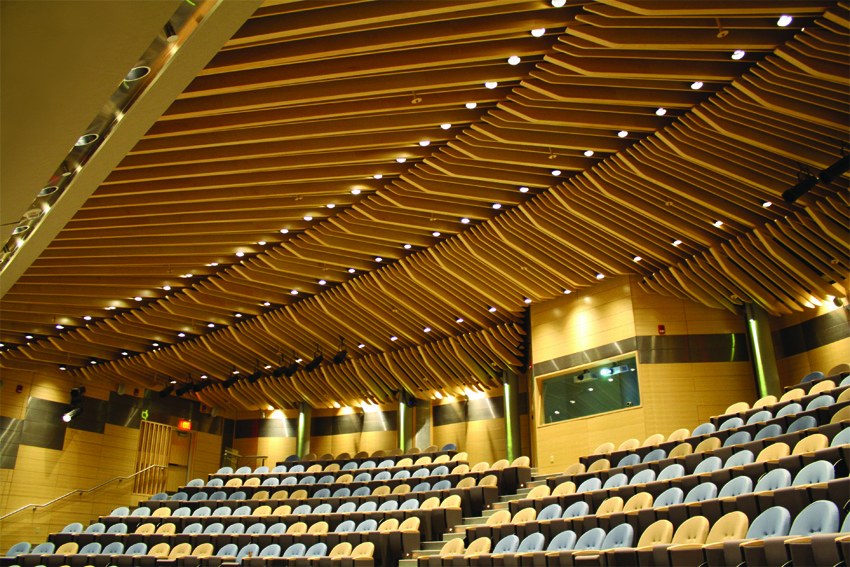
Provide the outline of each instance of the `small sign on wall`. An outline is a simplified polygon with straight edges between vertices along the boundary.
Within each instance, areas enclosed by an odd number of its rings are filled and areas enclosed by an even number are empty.
[[[191,431],[192,427],[192,423],[190,420],[186,420],[180,419],[182,420],[179,420],[177,428],[180,430],[185,431]]]
[[[666,334],[666,330],[665,325],[658,325],[658,334],[660,335],[664,335]]]

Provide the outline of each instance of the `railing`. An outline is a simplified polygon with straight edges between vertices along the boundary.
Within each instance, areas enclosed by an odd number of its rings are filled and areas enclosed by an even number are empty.
[[[247,462],[251,462],[253,467],[257,460],[262,459],[263,464],[268,457],[269,456],[261,455],[245,455],[243,456],[238,456],[236,462],[237,466],[243,466],[247,466],[247,463],[243,463],[239,465],[239,460],[244,459],[251,459]],[[236,468],[238,467],[233,467]]]
[[[89,489],[77,489],[43,504],[29,504],[24,506],[1,517],[0,520],[1,521],[20,512],[30,509],[34,511],[39,508],[43,508],[60,501],[72,495],[88,493],[92,492],[106,485],[116,481],[128,480],[148,471],[153,468],[168,468],[163,465],[152,465],[131,475],[122,477],[115,477]]]

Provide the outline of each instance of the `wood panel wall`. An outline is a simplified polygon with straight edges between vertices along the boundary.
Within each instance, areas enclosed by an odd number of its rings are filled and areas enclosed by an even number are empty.
[[[20,444],[14,468],[0,468],[0,516],[27,504],[41,504],[77,489],[88,489],[117,476],[127,476],[134,472],[140,430],[106,423],[102,434],[67,427],[61,450]],[[34,544],[46,541],[48,535],[75,521],[86,525],[119,506],[135,506],[143,496],[132,494],[133,484],[131,480],[111,484],[90,494],[70,497],[64,501],[36,511],[28,510],[0,523],[0,554],[19,541],[28,541]],[[54,374],[49,371],[29,372],[4,369],[2,388],[0,392],[0,417],[24,420],[28,401],[29,396],[64,404],[69,403],[69,389],[81,385],[57,370]],[[217,469],[220,456],[221,436],[198,432],[194,459],[190,464],[194,476],[205,475]],[[109,400],[110,388],[86,382],[86,397]],[[18,385],[22,387],[22,393],[15,393]]]
[[[738,400],[755,400],[755,384],[750,362],[695,362],[652,364],[642,363],[639,358],[638,363],[641,403],[639,407],[552,424],[535,423],[535,454],[540,473],[558,473],[604,442],[620,443],[631,438],[644,439],[654,433],[668,434],[681,427],[693,428]],[[665,325],[665,335],[693,335],[741,333],[745,331],[745,317],[723,310],[714,310],[686,300],[647,294],[627,276],[603,281],[591,288],[531,307],[532,359],[536,363],[638,336],[653,336],[659,333],[658,325]],[[539,376],[532,397],[535,415],[540,416]]]

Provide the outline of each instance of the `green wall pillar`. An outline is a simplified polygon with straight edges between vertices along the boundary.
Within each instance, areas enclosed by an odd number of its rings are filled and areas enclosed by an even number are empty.
[[[312,408],[307,402],[299,402],[298,407],[299,411],[297,427],[297,440],[296,451],[300,458],[311,452],[310,451],[311,425],[312,412]]]
[[[781,396],[781,390],[775,354],[767,311],[757,305],[750,303],[746,304],[747,332],[748,339],[750,346],[751,358],[759,398],[769,395]]]
[[[504,410],[506,434],[506,459],[511,462],[521,455],[521,433],[519,417],[519,399],[518,378],[516,374],[510,371],[504,371],[502,377],[504,392]]]
[[[398,393],[398,446],[402,451],[406,451],[410,449],[414,446],[415,429],[414,424],[414,407],[409,406],[408,402],[415,399],[403,390]]]

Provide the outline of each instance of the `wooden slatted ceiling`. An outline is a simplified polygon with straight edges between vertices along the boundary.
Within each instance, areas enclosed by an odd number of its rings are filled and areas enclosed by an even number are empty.
[[[69,364],[87,378],[152,385],[205,373],[218,384],[235,369],[246,375],[293,353],[309,361],[317,344],[329,360],[343,335],[351,358],[344,364],[231,387],[211,386],[198,394],[208,405],[254,409],[309,401],[317,405],[387,399],[395,391],[461,393],[466,386],[495,387],[495,368],[520,369],[524,361],[522,321],[525,297],[538,302],[595,283],[597,275],[643,274],[646,289],[733,310],[750,300],[777,314],[805,308],[832,295],[846,295],[849,260],[847,176],[786,206],[779,195],[796,182],[798,162],[820,170],[836,161],[848,121],[848,30],[846,2],[693,3],[605,1],[551,8],[543,2],[269,3],[250,19],[113,173],[3,301],[2,341],[21,345],[26,332],[41,338],[3,355],[2,365]],[[775,26],[781,12],[796,16],[789,29]],[[742,61],[729,59],[734,48],[748,50]],[[527,32],[540,26],[549,31],[538,39]],[[518,66],[505,63],[513,53],[523,58]],[[718,20],[728,34],[718,39]]]

